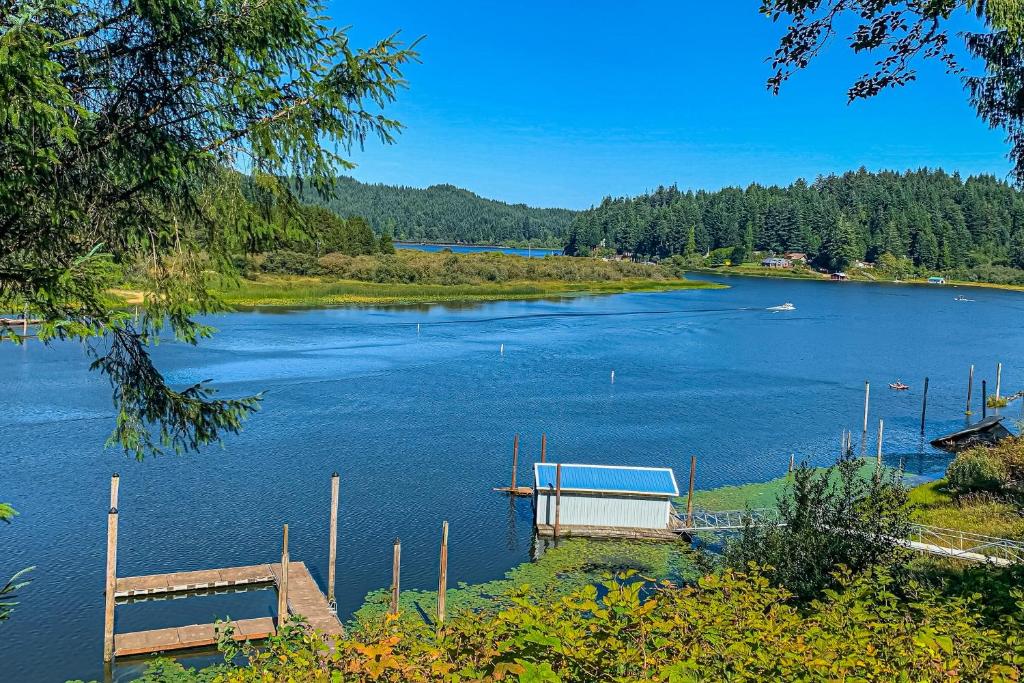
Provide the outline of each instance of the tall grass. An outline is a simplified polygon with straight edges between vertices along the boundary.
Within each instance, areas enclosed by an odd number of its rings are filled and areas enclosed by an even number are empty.
[[[630,279],[626,280],[587,282],[541,281],[454,285],[382,283],[330,279],[326,277],[263,275],[256,279],[245,279],[236,284],[225,283],[217,292],[227,303],[238,306],[375,304],[432,303],[471,301],[536,299],[541,298],[627,292],[702,288],[719,286],[699,281]]]

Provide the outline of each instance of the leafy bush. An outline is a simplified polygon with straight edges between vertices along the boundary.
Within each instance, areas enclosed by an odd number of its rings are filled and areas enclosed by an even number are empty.
[[[243,648],[248,666],[219,665],[215,680],[231,683],[275,681],[519,681],[542,682],[643,681],[672,682],[707,680],[764,681],[907,680],[910,671],[915,681],[985,680],[1018,680],[1023,670],[1024,646],[1014,634],[1020,632],[1024,595],[1019,588],[997,584],[1016,604],[996,623],[986,622],[973,598],[952,597],[912,583],[900,589],[885,571],[854,575],[845,569],[835,573],[835,590],[802,608],[790,604],[791,594],[754,569],[744,573],[728,571],[683,587],[666,584],[651,586],[629,573],[584,588],[564,600],[534,601],[523,591],[507,609],[459,612],[440,629],[420,622],[391,618],[359,623],[331,645],[299,623],[288,626],[264,648]],[[167,680],[200,681],[203,674],[178,667],[176,676],[162,663]]]
[[[261,267],[264,272],[281,274],[300,275],[316,275],[322,272],[316,258],[309,254],[290,251],[277,251],[266,254]]]
[[[908,502],[908,493],[897,473],[872,467],[870,475],[862,471],[861,461],[845,456],[833,467],[823,471],[801,466],[778,498],[777,508],[780,525],[754,525],[749,521],[737,539],[726,543],[723,563],[736,570],[742,570],[751,563],[767,565],[766,574],[774,583],[785,587],[800,599],[805,601],[820,596],[823,591],[835,586],[837,566],[845,566],[858,573],[880,567],[901,574],[909,562],[909,552],[898,542],[909,534],[911,507]]]
[[[960,452],[949,466],[946,474],[949,484],[957,491],[961,493],[976,491],[1001,491],[1009,481],[1009,474],[1008,469],[1002,457],[992,449],[983,446],[970,449]]]
[[[665,280],[675,276],[671,269],[625,261],[604,261],[599,259],[560,257],[530,258],[493,252],[469,254],[455,254],[450,251],[428,252],[408,249],[391,254],[383,254],[352,256],[341,253],[329,253],[315,262],[322,273],[343,279],[387,283],[411,283],[449,285],[467,285],[524,281],[605,282],[633,279]],[[270,266],[264,265],[264,271],[271,267],[281,268],[276,262]],[[281,270],[267,272],[292,272]]]

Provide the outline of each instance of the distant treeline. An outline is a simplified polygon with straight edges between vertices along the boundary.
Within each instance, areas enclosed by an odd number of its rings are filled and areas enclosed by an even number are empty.
[[[471,192],[449,185],[436,185],[424,189],[376,184],[364,184],[346,176],[334,180],[333,196],[325,201],[311,189],[301,191],[300,198],[306,203],[323,205],[343,217],[360,216],[366,219],[377,234],[389,234],[399,240],[453,243],[490,244],[512,246],[543,246],[561,248],[565,243],[575,212],[567,209],[543,209],[485,199]]]
[[[605,198],[600,205],[577,215],[567,241],[567,254],[588,254],[601,247],[643,259],[701,255],[717,249],[734,249],[733,262],[756,251],[778,253],[789,251],[805,252],[818,265],[840,270],[856,260],[876,261],[885,253],[910,259],[920,271],[990,271],[1024,268],[1024,195],[1006,183],[986,174],[966,179],[937,170],[873,173],[864,170],[820,177],[810,184],[800,179],[788,187],[751,185],[744,189],[732,187],[716,191],[683,192],[673,185],[633,198]]]

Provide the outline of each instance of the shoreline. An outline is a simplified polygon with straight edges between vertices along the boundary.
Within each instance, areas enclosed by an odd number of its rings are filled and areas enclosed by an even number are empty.
[[[654,292],[696,289],[725,289],[726,285],[699,280],[620,280],[573,282],[565,281],[520,281],[496,284],[462,285],[427,285],[396,283],[378,283],[349,280],[333,280],[295,276],[273,278],[261,281],[245,280],[240,287],[217,290],[217,294],[229,305],[249,308],[287,306],[317,307],[328,306],[425,305],[570,298],[638,292]]]
[[[984,289],[993,289],[1007,291],[1024,292],[1024,285],[1005,284],[984,282],[978,282],[947,279],[944,284],[932,284],[922,277],[896,281],[885,279],[858,278],[835,282],[845,282],[861,284],[886,285],[903,285],[926,286],[938,288],[945,287],[966,287]],[[830,278],[813,274],[793,274],[787,271],[773,272],[766,268],[764,272],[727,270],[728,266],[721,269],[703,268],[686,270],[685,274],[708,275],[726,277],[743,277],[807,281],[814,282],[834,282]]]
[[[494,249],[503,251],[514,250],[523,250],[532,249],[540,251],[556,252],[562,253],[565,248],[551,247],[510,247],[498,245],[484,244],[452,243],[444,242],[440,243],[426,242],[418,242],[395,240],[392,242],[397,247],[400,245],[408,247],[424,246],[443,247],[461,247],[481,249]]]

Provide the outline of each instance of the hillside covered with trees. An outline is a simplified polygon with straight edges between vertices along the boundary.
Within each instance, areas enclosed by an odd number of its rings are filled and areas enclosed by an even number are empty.
[[[483,198],[469,191],[449,185],[435,185],[425,189],[377,184],[365,184],[348,177],[339,177],[333,181],[332,194],[326,201],[310,188],[300,195],[306,203],[323,205],[344,217],[363,216],[378,234],[391,234],[395,239],[407,241],[509,245],[524,245],[560,247],[564,244],[576,212],[571,210],[534,208],[521,204],[510,204]]]
[[[605,198],[600,205],[575,217],[566,245],[569,254],[588,254],[600,246],[646,259],[700,255],[719,249],[732,249],[732,262],[745,260],[754,252],[804,252],[819,266],[839,270],[857,260],[878,261],[886,254],[907,259],[920,271],[984,274],[983,279],[1003,280],[1024,266],[1024,194],[990,175],[962,177],[939,170],[873,173],[862,169],[840,175],[821,176],[810,184],[800,179],[787,187],[752,185],[745,188],[731,187],[716,191],[683,192],[674,186],[660,187],[651,193],[632,198]]]

